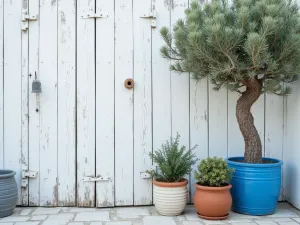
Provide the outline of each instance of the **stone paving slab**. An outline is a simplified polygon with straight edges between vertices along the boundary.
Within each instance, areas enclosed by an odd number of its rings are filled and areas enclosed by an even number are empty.
[[[92,221],[110,221],[109,212],[110,211],[97,211],[93,212],[81,212],[77,214],[74,220],[75,221],[91,222]]]
[[[15,225],[38,225],[41,223],[39,222],[19,222],[15,223]]]
[[[287,203],[279,203],[278,208],[275,214],[266,216],[252,216],[239,214],[231,212],[227,220],[219,221],[210,221],[199,218],[193,205],[187,205],[183,214],[179,216],[169,217],[159,215],[154,206],[144,207],[127,207],[105,208],[106,209],[97,208],[58,207],[49,208],[43,207],[17,207],[12,216],[7,217],[0,219],[0,225],[300,225],[300,211],[294,208]]]
[[[35,209],[33,213],[31,214],[34,215],[48,215],[57,214],[59,213],[61,209],[60,207],[46,208],[40,208],[42,207]]]
[[[45,215],[38,215],[36,216],[32,216],[30,220],[35,221],[40,221],[47,220],[45,219],[49,216]]]
[[[117,211],[117,216],[118,218],[129,219],[139,218],[143,216],[149,216],[150,214],[149,210],[147,208],[143,208],[137,207],[135,208],[118,208]],[[121,223],[120,225],[122,225]],[[126,225],[125,223],[124,225]]]

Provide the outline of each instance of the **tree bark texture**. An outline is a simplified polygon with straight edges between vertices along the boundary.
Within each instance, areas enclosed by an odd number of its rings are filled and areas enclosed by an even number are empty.
[[[260,137],[256,128],[254,124],[254,119],[251,110],[252,105],[257,101],[261,94],[261,84],[257,79],[253,78],[243,82],[246,87],[246,91],[242,93],[241,97],[238,99],[236,107],[236,116],[239,126],[241,132],[244,139],[245,145],[244,161],[247,163],[262,163],[262,146]]]

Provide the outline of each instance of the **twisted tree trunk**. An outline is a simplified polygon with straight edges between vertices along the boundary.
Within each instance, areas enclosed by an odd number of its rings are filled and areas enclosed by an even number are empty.
[[[246,86],[246,91],[242,93],[241,97],[238,99],[236,107],[236,117],[242,134],[244,139],[245,144],[245,148],[244,159],[246,163],[262,163],[262,147],[261,140],[259,136],[258,132],[254,124],[254,119],[251,112],[251,108],[253,104],[257,101],[261,94],[261,85],[258,80],[254,79],[244,81],[244,85]]]

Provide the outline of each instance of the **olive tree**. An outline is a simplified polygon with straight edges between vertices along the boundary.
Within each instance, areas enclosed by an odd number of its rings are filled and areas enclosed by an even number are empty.
[[[245,151],[244,158],[246,163],[262,163],[262,146],[260,137],[254,124],[254,119],[251,113],[251,107],[263,93],[270,93],[283,96],[291,93],[291,89],[287,84],[295,80],[300,71],[300,18],[297,4],[287,0],[234,0],[230,4],[224,0],[213,0],[209,3],[204,4],[194,1],[185,12],[185,18],[177,21],[172,31],[164,26],[160,31],[165,44],[161,49],[161,54],[171,62],[170,70],[192,75],[196,82],[207,77],[216,91],[223,88],[240,93],[236,108],[236,118],[245,143]]]

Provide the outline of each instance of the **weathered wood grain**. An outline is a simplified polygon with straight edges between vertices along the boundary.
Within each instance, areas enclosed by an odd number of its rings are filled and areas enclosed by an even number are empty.
[[[4,119],[3,123],[4,127],[4,169],[12,169],[16,171],[15,179],[16,179],[18,186],[18,204],[20,204],[21,196],[21,167],[22,145],[22,78],[22,49],[21,42],[22,44],[21,21],[22,0],[16,0],[12,1],[6,0],[4,2],[4,44],[4,115]]]
[[[58,185],[57,190],[58,206],[72,206],[76,205],[76,195],[75,191],[76,181],[76,101],[76,82],[76,34],[76,1],[66,1],[60,0],[58,3],[58,25],[57,29],[58,35],[58,73],[57,80],[58,88],[57,86],[58,95],[57,102],[58,106],[57,111],[58,126],[57,127],[58,143],[57,147],[58,157]]]
[[[1,123],[0,132],[0,169],[3,169],[4,163],[4,119],[4,84],[4,57],[4,48],[3,44],[1,45],[0,46],[0,125]],[[0,1],[0,43],[4,43],[4,1]]]
[[[95,19],[91,18],[85,18],[89,15],[94,14],[95,10],[95,1],[93,0],[88,1],[84,0],[79,0],[77,3],[77,77],[77,153],[77,206],[95,207],[95,182],[84,182],[83,178],[87,176],[95,176]]]
[[[227,88],[222,88],[218,91],[213,90],[213,85],[209,83],[208,87],[209,95],[209,103],[208,101],[209,107],[209,157],[214,157],[215,156],[225,158],[227,157],[227,138],[228,126],[227,128],[228,110],[227,112],[228,107]]]
[[[124,81],[128,78],[133,78],[133,38],[132,1],[124,0],[115,0],[115,83],[115,160],[115,203],[117,206],[128,205],[133,205],[133,181],[133,116],[133,89],[126,89],[124,86]]]
[[[265,157],[269,157],[276,158],[281,160],[282,158],[283,139],[284,133],[283,134],[284,122],[284,118],[283,97],[278,96],[274,95],[268,94],[266,95],[265,112],[265,150],[264,155]]]
[[[283,150],[284,128],[284,101],[283,97],[278,96],[269,94],[266,95],[265,110],[265,149],[264,156],[278,159],[283,161]],[[280,201],[284,199],[283,192],[281,192],[279,199]]]
[[[191,77],[190,84],[190,147],[198,146],[194,151],[198,159],[199,159],[193,167],[193,171],[196,170],[200,160],[205,159],[208,155],[208,121],[209,117],[208,112],[208,96],[207,83],[208,83],[206,78],[199,82],[195,82]],[[194,184],[197,182],[194,177],[194,172],[192,172],[190,181],[191,193],[191,202],[195,202],[193,200],[195,192]]]
[[[38,172],[36,179],[29,179],[29,206],[36,206],[40,205],[40,166],[44,166],[40,161],[40,110],[40,94],[31,93],[32,87],[32,83],[35,78],[35,73],[39,75],[39,34],[40,34],[39,27],[40,16],[39,15],[39,0],[31,0],[29,6],[29,14],[38,16],[38,21],[29,22],[29,26],[28,30],[29,40],[29,79],[28,87],[29,93],[28,99],[29,105],[29,144],[29,154],[28,158],[29,168],[32,171]],[[44,88],[42,83],[42,92]]]
[[[143,14],[149,14],[152,10],[151,0],[141,0],[139,1],[134,1],[133,10],[133,25],[134,29],[133,33],[134,45],[134,78],[136,85],[134,91],[134,149],[134,205],[147,205],[152,204],[152,184],[151,179],[145,179],[141,178],[141,173],[149,169],[152,163],[148,153],[152,151],[152,98],[151,53],[151,18],[139,18]]]
[[[105,18],[96,19],[96,176],[109,177],[109,181],[96,182],[96,207],[105,207],[114,206],[114,157],[115,159],[114,148],[114,103],[115,92],[114,85],[115,81],[114,66],[114,1],[97,0],[96,5],[96,12],[105,14]]]
[[[28,123],[29,115],[29,109],[28,104],[29,106],[28,98],[29,92],[28,87],[29,81],[28,83],[29,78],[28,61],[29,42],[28,35],[28,30],[22,32],[22,79],[21,84],[22,82],[22,116],[21,121],[22,119],[22,132],[21,159],[20,161],[22,170],[28,170],[29,167],[28,162],[28,141],[29,141],[28,137],[29,127]],[[28,205],[28,184],[26,187],[22,187],[21,190],[21,195],[20,204],[23,205]],[[22,13],[28,14],[29,6],[27,0],[23,0],[22,9]]]
[[[299,180],[300,168],[299,160],[300,154],[299,149],[300,141],[299,137],[300,129],[300,116],[299,118],[300,110],[300,81],[298,80],[291,85],[293,92],[292,94],[284,98],[284,120],[285,124],[284,129],[284,144],[283,159],[284,163],[282,169],[283,167],[283,190],[282,190],[285,201],[286,200],[295,206],[295,207],[300,208],[300,194],[299,190],[300,186],[300,178]]]
[[[189,149],[190,135],[190,126],[189,122],[190,120],[189,109],[190,79],[189,74],[186,73],[181,75],[175,72],[171,72],[171,103],[172,125],[171,123],[172,131],[172,136],[175,137],[177,133],[180,135],[180,145],[184,145]],[[172,2],[171,19],[171,29],[172,31],[178,19],[183,19],[185,15],[184,12],[185,9],[189,7],[188,0],[177,0]],[[188,192],[188,204],[190,201],[190,189]],[[189,180],[189,175],[185,178]],[[190,185],[189,183],[188,189]]]
[[[57,26],[57,1],[40,0],[40,16],[39,55],[39,69],[38,78],[40,78],[42,85],[42,92],[40,95],[40,152],[40,168],[39,172],[40,180],[40,200],[39,205],[44,206],[58,206],[58,183],[57,164],[58,160],[57,151],[57,121],[57,75]]]
[[[170,140],[172,127],[171,126],[171,80],[169,67],[170,63],[163,59],[159,50],[164,44],[164,42],[160,34],[160,29],[165,26],[170,27],[170,12],[171,8],[172,8],[170,4],[164,4],[169,1],[155,1],[154,7],[157,12],[157,27],[153,30],[152,35],[152,71],[153,109],[153,122],[153,151],[160,149],[162,144],[167,140]]]

